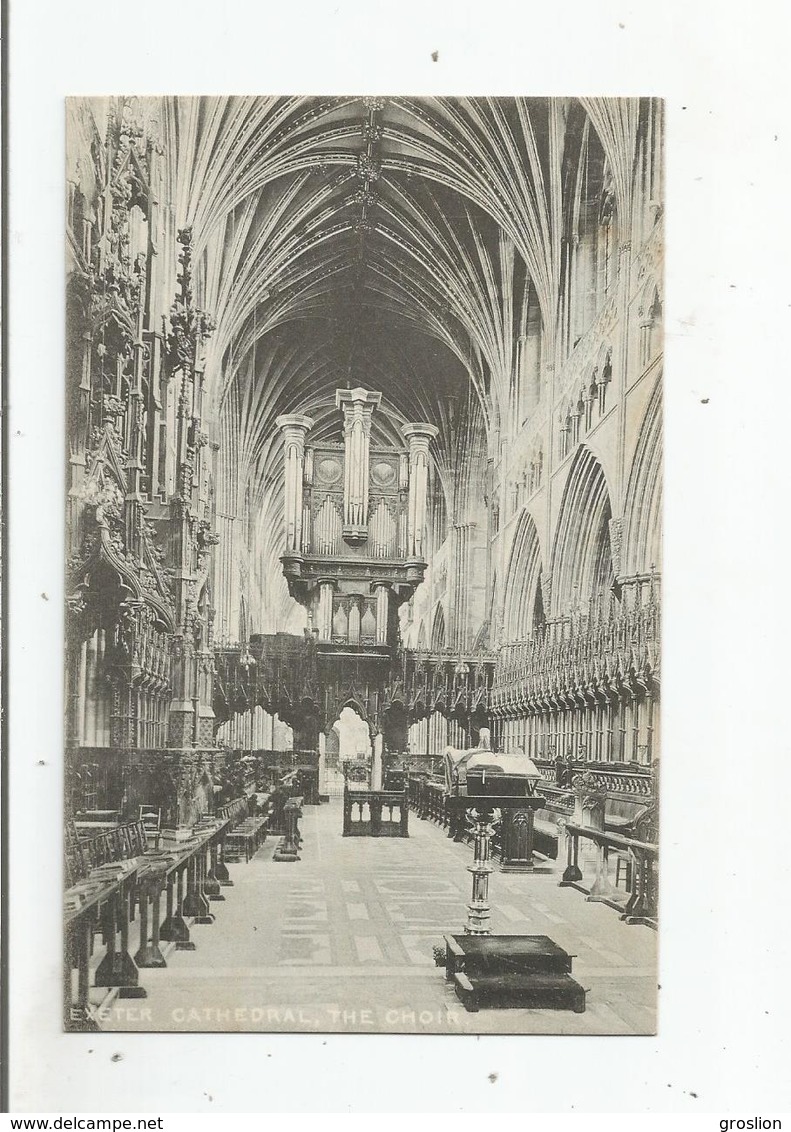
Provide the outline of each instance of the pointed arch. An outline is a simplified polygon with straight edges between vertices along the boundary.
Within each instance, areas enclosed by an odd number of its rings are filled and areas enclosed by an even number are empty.
[[[339,743],[339,753],[341,757],[370,757],[373,739],[373,727],[366,711],[358,699],[353,695],[346,698],[339,708],[333,728],[337,728]]]
[[[336,720],[325,732],[325,756],[329,765],[337,765],[340,752],[340,732],[339,721]]]
[[[241,593],[239,601],[239,633],[238,638],[240,642],[245,642],[248,638],[248,626],[247,607],[245,595]]]
[[[433,620],[432,626],[431,643],[431,650],[436,652],[444,650],[446,646],[446,625],[444,611],[441,602],[437,607]]]
[[[491,623],[494,623],[497,610],[497,603],[499,596],[499,581],[497,571],[495,568],[492,581],[490,601],[489,618]]]
[[[638,304],[638,357],[641,368],[647,368],[662,348],[663,304],[659,285],[652,275],[644,284]]]
[[[542,559],[537,529],[532,515],[525,509],[519,517],[507,571],[504,598],[504,623],[506,639],[510,641],[523,640],[530,636],[535,626],[536,614],[543,622],[543,605],[541,592]]]
[[[578,606],[585,607],[598,592],[610,586],[613,578],[612,552],[610,543],[611,499],[601,463],[586,445],[581,445],[574,457],[561,504],[552,557],[553,601],[556,613],[564,613]]]
[[[343,702],[338,713],[338,720],[347,709],[357,715],[361,720],[367,724],[370,722],[367,711],[360,699],[354,695],[349,695]]]
[[[662,390],[660,377],[649,401],[642,423],[629,477],[625,499],[622,544],[622,572],[624,576],[646,573],[654,567],[660,568],[662,551],[661,532],[662,506]]]

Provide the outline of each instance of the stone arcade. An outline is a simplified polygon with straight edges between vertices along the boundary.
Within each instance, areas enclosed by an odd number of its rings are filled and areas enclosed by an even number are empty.
[[[67,1028],[647,1033],[655,1026],[661,565],[662,357],[662,120],[660,104],[640,99],[191,98],[71,99],[68,109],[66,820],[64,1023]]]

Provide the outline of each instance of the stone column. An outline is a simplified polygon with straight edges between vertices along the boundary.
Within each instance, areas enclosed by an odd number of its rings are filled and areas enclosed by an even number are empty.
[[[468,647],[470,555],[469,549],[472,523],[455,523],[450,532],[451,544],[450,596],[451,600],[450,616],[447,628],[448,636],[448,644],[462,650]],[[496,634],[497,626],[497,610],[495,616],[491,634]]]
[[[374,587],[376,595],[376,644],[387,644],[388,625],[389,615],[389,589],[387,585],[381,584]]]
[[[371,790],[377,791],[382,789],[383,773],[383,753],[384,745],[383,736],[380,732],[373,737],[372,748]]]
[[[321,580],[319,584],[319,593],[316,616],[314,626],[318,631],[319,641],[331,641],[332,635],[333,601],[334,585],[332,581]]]
[[[421,561],[425,561],[425,533],[427,513],[429,454],[429,442],[438,435],[438,427],[425,423],[412,423],[402,426],[401,431],[407,441],[409,449],[409,486],[408,507],[407,558],[415,558]]]
[[[171,702],[168,720],[168,746],[179,748],[191,747],[195,745],[197,693],[197,672],[196,649],[193,633],[175,635],[171,642],[173,698]]]
[[[80,646],[80,651],[78,685],[78,698],[76,731],[77,735],[77,745],[87,745],[87,707],[88,703],[87,682],[88,662],[87,641],[83,640]]]
[[[98,673],[98,630],[88,639],[86,652],[87,660],[85,728],[84,735],[84,745],[91,746],[97,746],[96,728],[97,724],[97,707],[99,686]]]
[[[302,501],[302,533],[301,544],[306,553],[310,551],[313,541],[312,518],[312,494],[314,467],[314,448],[307,446],[304,452]]]
[[[616,340],[612,361],[612,376],[615,383],[614,389],[618,398],[618,462],[622,483],[626,483],[627,471],[627,447],[626,443],[627,417],[625,398],[629,368],[629,342],[625,334],[620,341]],[[628,234],[631,229],[631,216],[618,216],[622,239],[618,251],[618,275],[615,293],[620,317],[625,318],[629,308],[631,285],[632,251]]]
[[[343,536],[346,541],[352,543],[361,543],[367,539],[369,471],[371,421],[373,410],[381,403],[381,393],[357,388],[351,390],[336,390],[336,407],[343,409],[345,454],[344,469],[344,517]]]
[[[285,522],[285,550],[287,555],[302,555],[303,495],[303,478],[305,438],[314,423],[312,419],[300,414],[280,415],[276,420],[276,425],[284,434],[285,502],[284,508]]]
[[[293,736],[293,750],[298,751],[318,751],[318,737],[320,729],[320,724],[318,719],[311,709],[306,707],[304,713],[292,722]]]

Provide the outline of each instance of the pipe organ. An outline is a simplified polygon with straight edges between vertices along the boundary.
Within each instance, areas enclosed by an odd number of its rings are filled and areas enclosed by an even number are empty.
[[[371,437],[372,418],[381,401],[381,393],[359,388],[336,390],[336,407],[343,412],[343,444],[308,443],[313,421],[300,413],[282,416],[276,420],[284,441],[285,504],[283,569],[292,595],[308,610],[310,629],[322,645],[383,648],[395,644],[396,610],[424,579],[430,443],[439,430],[429,423],[408,423],[401,428],[406,447],[372,445]]]

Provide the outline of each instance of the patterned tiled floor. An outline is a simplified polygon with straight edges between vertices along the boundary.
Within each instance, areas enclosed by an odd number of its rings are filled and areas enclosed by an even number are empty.
[[[585,1014],[521,1009],[466,1013],[433,961],[432,950],[446,932],[459,932],[464,924],[470,881],[471,848],[451,843],[437,827],[410,814],[410,839],[342,838],[340,801],[304,810],[301,861],[279,865],[271,860],[275,842],[268,842],[251,863],[232,866],[233,887],[224,889],[225,901],[214,905],[216,923],[192,927],[195,952],[167,952],[168,969],[140,972],[149,997],[144,1001],[115,1001],[103,1012],[102,1028],[124,1030],[354,1031],[358,1032],[643,1034],[655,1031],[656,935],[647,927],[623,924],[611,908],[586,901],[578,891],[558,887],[554,869],[531,875],[493,873],[491,880],[492,926],[495,932],[549,935],[575,957],[573,975],[588,991]]]

